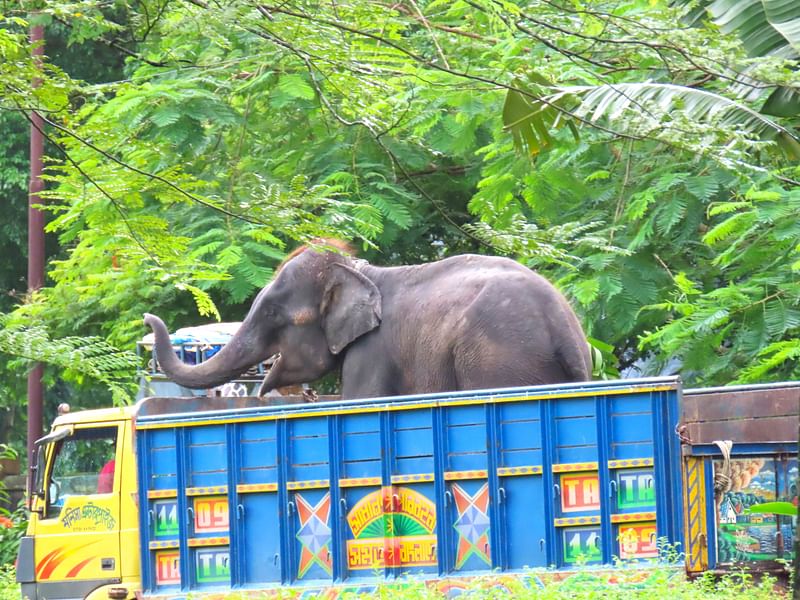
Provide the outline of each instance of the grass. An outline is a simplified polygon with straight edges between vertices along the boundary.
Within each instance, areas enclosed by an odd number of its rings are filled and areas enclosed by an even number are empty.
[[[735,598],[739,600],[775,600],[791,597],[785,588],[778,585],[776,578],[766,575],[756,578],[746,573],[734,573],[721,577],[706,574],[693,582],[687,579],[682,570],[658,567],[651,570],[632,570],[618,572],[586,570],[570,576],[563,580],[542,582],[539,577],[533,576],[519,578],[499,575],[482,577],[471,581],[466,587],[459,586],[457,593],[459,598],[471,600],[650,600],[666,599],[673,600],[703,600]],[[422,583],[411,581],[381,585],[371,593],[343,590],[338,597],[343,600],[440,600],[447,598],[445,594]],[[299,597],[300,591],[287,588],[284,592],[264,594],[264,598],[290,599]],[[226,600],[241,600],[254,597],[238,593],[225,595]],[[325,594],[319,596],[320,600],[332,597]]]
[[[687,580],[681,570],[658,567],[650,570],[595,571],[588,569],[561,580],[543,583],[535,576],[518,578],[500,575],[483,577],[470,581],[466,587],[459,590],[459,598],[471,600],[649,600],[659,599],[680,600],[703,600],[735,598],[739,600],[773,600],[790,597],[786,589],[778,586],[775,578],[765,575],[755,579],[747,573],[732,573],[720,578],[707,574],[693,581]],[[374,592],[367,594],[344,590],[340,596],[341,600],[439,600],[446,598],[444,594],[421,583],[410,580],[408,582],[380,585]],[[20,600],[19,588],[14,579],[14,568],[10,565],[0,566],[0,600]],[[287,588],[284,592],[264,594],[264,598],[297,598],[301,592]],[[241,593],[232,593],[226,596],[227,600],[247,598]]]
[[[776,580],[771,577],[763,577],[757,582],[748,574],[731,574],[720,579],[709,575],[690,582],[681,571],[657,569],[648,573],[638,572],[616,574],[610,581],[608,575],[586,571],[571,576],[561,581],[550,581],[544,584],[530,579],[507,579],[500,585],[490,579],[474,581],[458,597],[473,600],[573,600],[577,599],[618,600],[642,599],[701,600],[738,598],[736,600],[774,600],[778,597],[789,597],[776,589]],[[403,590],[386,586],[369,595],[344,594],[344,600],[391,599],[404,600],[439,600],[446,597],[438,591],[429,589],[422,585],[411,584]]]

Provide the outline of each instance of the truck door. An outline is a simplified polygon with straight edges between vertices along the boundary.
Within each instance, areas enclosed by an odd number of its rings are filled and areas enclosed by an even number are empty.
[[[45,478],[45,502],[44,513],[36,522],[34,564],[39,598],[55,599],[82,598],[98,586],[120,581],[120,468],[122,457],[117,442],[121,437],[119,425],[98,427],[94,426],[76,427],[72,433],[54,444],[49,456]]]
[[[797,503],[797,461],[784,455],[771,455],[754,456],[750,455],[731,459],[726,467],[724,460],[713,460],[714,473],[730,473],[727,488],[716,501],[717,563],[721,566],[739,566],[743,563],[758,564],[761,568],[777,566],[770,564],[780,560],[791,560],[795,531],[792,525],[791,518],[758,510],[757,505],[777,501]]]

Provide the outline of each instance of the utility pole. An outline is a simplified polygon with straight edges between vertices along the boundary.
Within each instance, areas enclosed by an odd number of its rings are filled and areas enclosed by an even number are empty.
[[[44,212],[33,207],[41,203],[40,193],[43,189],[42,173],[43,169],[43,119],[34,110],[31,114],[29,199],[28,210],[28,292],[32,293],[44,286],[44,261],[45,255]],[[34,455],[34,442],[41,437],[43,429],[43,367],[41,363],[37,363],[28,375],[27,391],[28,401],[27,415],[28,419],[27,431],[28,435],[28,466],[33,465]],[[30,42],[32,46],[32,54],[37,64],[41,64],[44,51],[44,30],[42,25],[32,25],[30,29]],[[28,469],[28,493],[30,498],[34,490],[33,471]],[[36,79],[31,82],[33,88],[42,85],[40,80]]]

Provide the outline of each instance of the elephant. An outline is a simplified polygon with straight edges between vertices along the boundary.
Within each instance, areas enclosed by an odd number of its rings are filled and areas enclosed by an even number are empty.
[[[347,244],[331,239],[302,246],[293,252],[276,271],[274,278],[258,293],[238,331],[217,355],[194,367],[181,362],[172,350],[166,324],[154,314],[144,314],[144,321],[154,332],[156,354],[165,374],[179,385],[198,389],[215,387],[232,379],[270,356],[279,355],[259,388],[259,396],[278,387],[313,381],[340,367],[342,399],[350,399],[586,381],[591,378],[591,354],[579,321],[565,297],[548,280],[509,258],[464,254],[420,265],[380,267],[356,258]]]

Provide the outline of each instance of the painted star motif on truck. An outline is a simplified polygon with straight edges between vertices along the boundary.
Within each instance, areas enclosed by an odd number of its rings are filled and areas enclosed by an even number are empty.
[[[330,511],[330,494],[328,493],[313,507],[298,493],[295,497],[300,528],[295,536],[301,544],[302,548],[298,570],[298,578],[302,578],[314,564],[318,565],[330,575],[332,571],[332,561],[329,547],[332,535],[329,523]]]
[[[488,505],[489,499],[488,484],[484,484],[472,497],[457,484],[452,484],[453,496],[458,515],[454,525],[459,537],[455,568],[461,568],[469,557],[474,554],[485,563],[491,564],[490,556],[489,539],[490,520],[488,514]]]

